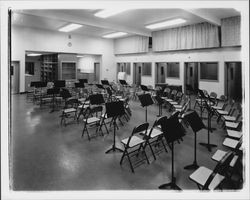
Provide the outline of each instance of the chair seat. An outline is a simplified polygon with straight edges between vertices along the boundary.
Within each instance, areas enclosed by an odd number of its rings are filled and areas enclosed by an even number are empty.
[[[163,134],[163,132],[157,128],[154,128],[151,133],[151,138],[154,138],[158,136]],[[148,130],[147,135],[149,135],[150,131],[149,132]]]
[[[171,101],[170,104],[174,105],[178,105],[178,103],[174,101]]]
[[[228,111],[222,110],[217,110],[217,112],[221,115],[228,115],[230,113]]]
[[[226,127],[231,128],[237,128],[239,124],[238,122],[230,122],[226,121],[225,123]]]
[[[84,119],[85,123],[86,121],[87,123],[88,124],[94,123],[100,121],[100,119],[96,117],[90,117],[92,118]]]
[[[66,113],[76,112],[76,109],[74,108],[67,108],[69,109],[64,109],[63,112]]]
[[[222,117],[227,121],[235,121],[236,119],[236,117],[234,116],[230,116],[226,115]]]
[[[229,137],[233,137],[239,139],[242,137],[242,132],[228,129],[227,132],[227,133]]]
[[[130,141],[129,145],[130,149],[132,147],[134,147],[138,145],[143,143],[144,141],[144,140],[136,136],[132,136]],[[123,144],[127,144],[129,138],[126,138],[121,141]]]
[[[89,105],[79,105],[78,108],[83,109],[81,108],[85,109],[89,107]]]
[[[184,106],[182,105],[174,105],[175,108],[180,109]]]
[[[224,142],[223,140],[223,145],[231,148],[235,149],[237,145],[239,142],[238,140],[233,139],[229,138],[225,138]]]
[[[211,106],[212,108],[218,110],[222,110],[222,106]]]
[[[227,152],[226,151],[218,150],[217,150],[212,157],[212,159],[218,162],[225,156]],[[234,156],[230,163],[230,167],[234,167],[237,161],[239,156],[235,155]]]
[[[204,186],[206,182],[209,177],[213,172],[213,171],[207,168],[202,166],[203,167],[200,167],[194,172],[189,176],[190,179],[202,186]],[[208,187],[209,190],[213,190],[223,181],[225,177],[217,173],[211,182]]]

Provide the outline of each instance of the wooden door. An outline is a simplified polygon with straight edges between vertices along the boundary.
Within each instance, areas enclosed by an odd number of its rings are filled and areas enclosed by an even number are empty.
[[[186,89],[186,84],[187,84],[191,85],[194,90],[197,91],[199,86],[198,83],[198,63],[194,62],[190,62],[192,63],[185,63],[185,87]]]
[[[166,63],[157,63],[157,78],[156,82],[159,83],[165,83],[166,81]]]
[[[94,81],[97,83],[101,82],[100,81],[100,63],[94,63]]]

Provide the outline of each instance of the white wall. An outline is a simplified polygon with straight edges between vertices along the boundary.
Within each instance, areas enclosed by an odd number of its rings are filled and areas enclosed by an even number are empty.
[[[120,55],[115,57],[115,62],[131,62],[131,77],[127,78],[129,83],[133,83],[133,62],[152,62],[152,74],[151,78],[142,76],[142,84],[149,85],[155,85],[155,62],[180,62],[180,78],[178,79],[166,78],[166,83],[176,85],[182,85],[184,88],[184,62],[218,62],[219,64],[219,79],[217,82],[205,81],[199,81],[199,88],[205,89],[210,93],[211,91],[215,92],[219,95],[224,94],[224,62],[235,61],[242,61],[241,54],[241,47],[236,48],[230,48],[210,49],[202,50],[180,51],[171,52],[155,53],[140,54]],[[244,62],[243,65],[244,68]]]
[[[75,35],[71,34],[72,38],[68,40],[68,34],[55,31],[50,31],[42,29],[37,29],[24,27],[14,26],[12,28],[12,60],[16,61],[20,61],[20,92],[25,92],[25,51],[45,51],[49,52],[70,53],[89,54],[102,55],[100,76],[101,79],[115,80],[116,73],[115,66],[115,62],[113,48],[113,42],[112,40],[80,35]],[[68,42],[72,43],[71,47],[67,46]]]

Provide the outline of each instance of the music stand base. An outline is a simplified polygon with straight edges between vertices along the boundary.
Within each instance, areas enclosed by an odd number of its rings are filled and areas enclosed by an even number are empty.
[[[175,177],[171,182],[164,184],[161,185],[157,188],[162,189],[170,189],[177,190],[181,190],[181,188],[180,187],[176,185],[175,181]]]
[[[106,154],[112,152],[117,152],[115,151],[122,152],[124,151],[120,149],[113,145],[112,146],[112,147],[105,152]]]
[[[218,146],[214,144],[202,143],[198,143],[201,145],[207,148],[209,152],[210,151],[211,153],[211,148],[217,147]]]
[[[185,166],[184,169],[189,170],[197,170],[195,169],[199,168],[199,164],[198,166],[196,162],[193,163],[193,164]]]

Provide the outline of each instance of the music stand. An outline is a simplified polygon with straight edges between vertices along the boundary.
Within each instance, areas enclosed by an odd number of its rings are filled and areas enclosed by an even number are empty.
[[[182,138],[185,134],[184,129],[178,120],[178,115],[174,115],[168,119],[166,117],[166,120],[162,121],[161,122],[161,129],[163,132],[165,138],[168,143],[171,143],[172,148],[171,149],[172,152],[171,157],[172,164],[171,175],[171,182],[164,184],[161,185],[157,188],[162,189],[168,189],[168,188],[177,190],[181,190],[181,188],[180,187],[176,185],[176,178],[174,175],[174,142]]]
[[[202,106],[203,108],[203,103],[205,103],[207,98],[202,90],[198,89],[198,94],[199,94],[201,99],[200,106],[200,115],[201,119],[203,119],[202,116],[202,111],[203,113]]]
[[[164,100],[158,95],[156,95],[155,98],[156,102],[157,101],[159,108],[159,114],[156,116],[159,117],[162,115],[162,106],[164,102]]]
[[[140,86],[141,88],[144,92],[148,92],[150,90],[146,87],[148,86],[142,85]]]
[[[104,90],[106,89],[102,86],[104,85],[98,84],[96,84],[97,88],[102,89],[100,90]]]
[[[85,84],[83,83],[88,83],[88,79],[78,79],[79,82]]]
[[[188,165],[183,168],[186,169],[188,170],[191,169],[197,169],[199,167],[197,163],[197,132],[204,128],[206,128],[205,127],[202,121],[198,115],[196,111],[192,111],[187,114],[186,114],[184,118],[187,120],[192,129],[194,133],[194,159],[193,164]]]
[[[109,102],[105,104],[106,108],[107,117],[110,118],[112,118],[113,124],[114,133],[113,136],[113,146],[104,153],[108,153],[112,151],[114,152],[117,151],[122,152],[124,151],[116,147],[115,141],[116,135],[116,126],[117,128],[116,119],[120,116],[125,114],[125,112],[124,105],[122,101],[118,101],[114,102]]]
[[[56,80],[58,81],[54,81],[54,87],[57,88],[61,88],[65,87],[65,80]]]
[[[52,110],[49,112],[51,113],[55,111],[56,111],[55,108],[55,95],[60,93],[60,88],[58,88],[54,87],[54,88],[47,89],[47,93],[48,95],[52,95],[53,96],[52,99]]]
[[[105,85],[110,86],[109,81],[107,80],[101,80],[102,85]]]
[[[206,101],[205,102],[205,107],[207,110],[208,114],[207,123],[207,128],[206,126],[207,130],[208,142],[206,143],[198,143],[201,145],[207,147],[209,152],[211,152],[211,148],[216,147],[218,146],[214,144],[210,144],[210,131],[212,132],[211,124],[211,120],[213,113],[213,111]]]
[[[94,94],[89,96],[90,104],[93,105],[100,105],[104,103],[105,103],[104,99],[102,94]]]
[[[141,103],[141,106],[146,108],[145,113],[145,120],[147,123],[147,107],[153,104],[154,103],[152,99],[150,94],[140,94],[142,95],[138,95],[139,99]]]

